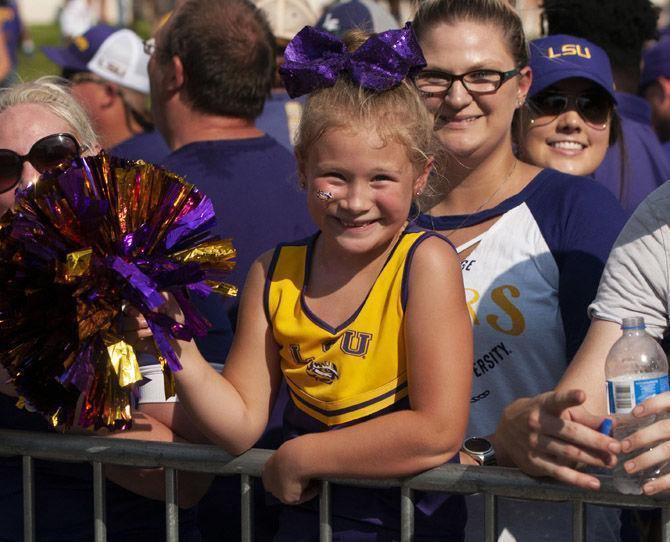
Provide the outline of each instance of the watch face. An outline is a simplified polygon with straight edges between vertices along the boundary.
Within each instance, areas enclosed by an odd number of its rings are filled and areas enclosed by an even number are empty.
[[[482,454],[490,451],[492,447],[490,442],[486,439],[478,437],[473,437],[465,440],[464,447],[469,451],[475,453],[480,453]]]

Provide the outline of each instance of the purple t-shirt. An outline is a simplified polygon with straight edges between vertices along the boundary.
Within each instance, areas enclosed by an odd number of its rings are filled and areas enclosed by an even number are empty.
[[[170,150],[167,144],[161,135],[157,130],[153,130],[135,135],[110,149],[109,153],[114,156],[129,160],[142,160],[149,163],[160,165],[165,157],[169,155]]]
[[[595,180],[604,185],[618,198],[623,207],[629,215],[646,196],[670,178],[670,162],[651,126],[651,108],[644,99],[630,94],[617,92],[616,96],[618,104],[617,109],[621,118],[626,152],[623,184],[621,173],[621,155],[618,144],[611,146],[603,161],[594,174]]]
[[[316,229],[307,212],[304,193],[299,192],[295,161],[291,153],[269,135],[250,139],[205,141],[191,143],[171,153],[163,162],[164,167],[184,177],[186,181],[194,184],[212,200],[216,215],[216,225],[213,231],[223,238],[232,238],[237,254],[235,270],[225,279],[242,289],[247,272],[256,258],[282,241],[306,237]],[[217,294],[205,300],[197,303],[213,326],[205,339],[198,341],[199,348],[208,361],[223,364],[232,340],[237,300],[222,300]]]
[[[282,145],[292,152],[293,148],[292,134],[299,122],[305,98],[301,97],[295,99],[291,99],[286,91],[281,89],[275,89],[265,103],[262,114],[256,120],[256,126],[261,130],[277,140]]]
[[[670,140],[665,142],[662,145],[662,147],[665,153],[666,159],[670,164]]]

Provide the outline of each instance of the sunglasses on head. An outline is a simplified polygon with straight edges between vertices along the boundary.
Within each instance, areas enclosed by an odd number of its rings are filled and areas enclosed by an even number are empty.
[[[14,151],[7,149],[0,149],[0,194],[16,188],[20,180],[24,162],[28,161],[40,174],[68,169],[74,159],[80,156],[81,148],[75,137],[67,133],[48,135],[34,143],[26,155],[20,155]]]
[[[563,93],[559,91],[551,90],[539,93],[528,100],[529,108],[533,116],[530,123],[537,124],[543,117],[547,117],[547,122],[549,122],[569,109],[574,109],[586,123],[596,128],[604,129],[607,125],[613,108],[613,103],[611,99],[605,92],[591,91],[575,94]]]

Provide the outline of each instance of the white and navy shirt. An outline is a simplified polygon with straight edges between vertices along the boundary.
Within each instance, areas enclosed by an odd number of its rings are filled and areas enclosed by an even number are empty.
[[[461,252],[474,245],[474,249],[461,263],[466,295],[474,330],[473,385],[468,436],[482,436],[494,433],[503,409],[515,399],[548,391],[556,386],[583,339],[589,326],[587,307],[595,296],[602,271],[611,247],[625,221],[625,214],[616,199],[607,189],[591,180],[544,169],[523,190],[492,209],[480,212],[467,220],[468,227],[499,216],[497,221],[482,235],[456,249]],[[565,528],[565,514],[552,502],[550,507],[520,503],[508,507],[501,503],[505,511],[500,540],[568,540],[570,533]],[[421,215],[417,221],[421,227],[441,231],[457,229],[464,222],[465,216],[436,217]],[[596,525],[589,521],[589,532],[599,535],[598,540],[612,540],[615,528],[609,529],[605,521],[598,521]],[[479,534],[469,532],[477,523],[478,512],[468,499],[468,540],[476,540]]]

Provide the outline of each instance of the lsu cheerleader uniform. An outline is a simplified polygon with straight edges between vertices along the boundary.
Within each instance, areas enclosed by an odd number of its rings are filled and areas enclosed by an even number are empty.
[[[409,271],[414,251],[426,239],[437,234],[408,228],[399,238],[365,300],[353,315],[337,327],[330,326],[311,312],[305,300],[315,240],[319,234],[300,242],[280,245],[276,248],[269,270],[265,290],[265,309],[280,351],[282,373],[288,387],[290,398],[284,414],[285,440],[304,434],[333,430],[391,412],[409,408],[404,321]],[[334,486],[332,492],[334,540],[396,540],[399,530],[400,489],[380,490]],[[463,536],[465,509],[462,497],[428,493],[417,497],[415,520],[417,540],[460,540]],[[303,507],[284,508],[278,540],[318,540],[317,505],[313,502]]]

